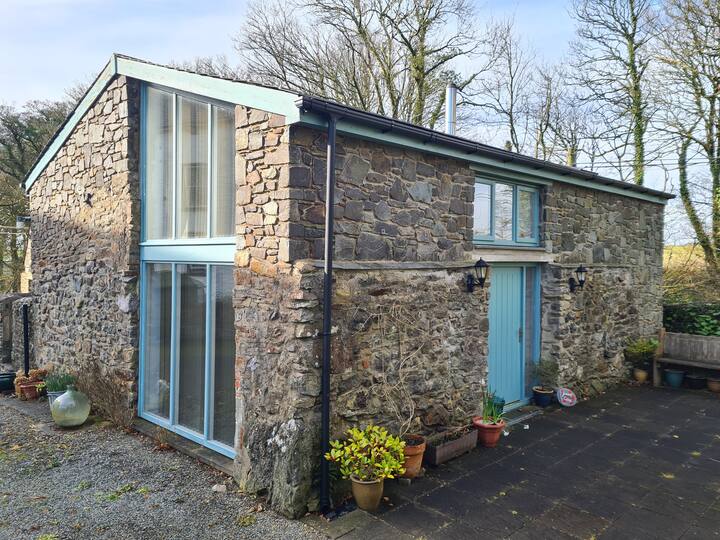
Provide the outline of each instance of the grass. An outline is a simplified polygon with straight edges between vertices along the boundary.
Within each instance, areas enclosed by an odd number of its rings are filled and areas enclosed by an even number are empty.
[[[663,295],[666,303],[706,302],[720,302],[720,284],[714,283],[708,278],[703,251],[699,246],[689,244],[676,246],[669,245],[664,247],[663,258]]]

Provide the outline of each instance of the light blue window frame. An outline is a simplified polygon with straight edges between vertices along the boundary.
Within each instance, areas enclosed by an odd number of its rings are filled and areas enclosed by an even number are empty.
[[[212,214],[212,153],[213,145],[212,106],[235,108],[232,104],[222,103],[160,86],[143,84],[141,88],[140,159],[141,214],[140,273],[140,295],[138,413],[140,417],[230,458],[235,458],[235,449],[221,442],[210,439],[214,414],[214,347],[212,294],[213,290],[212,267],[220,265],[232,266],[234,262],[236,237],[176,238],[176,216],[178,169],[177,154],[178,130],[178,96],[184,96],[206,103],[208,110],[208,185],[207,231],[210,235]],[[206,269],[206,286],[204,412],[203,433],[198,433],[177,424],[178,405],[177,362],[178,343],[177,268],[178,264],[204,264]],[[146,240],[146,202],[147,171],[144,144],[146,135],[147,103],[147,89],[148,85],[173,95],[173,115],[174,121],[172,158],[173,162],[172,232],[173,238]],[[145,325],[147,305],[147,266],[154,263],[166,263],[172,266],[171,334],[170,357],[170,403],[169,418],[164,418],[144,410],[145,334]]]
[[[491,189],[490,206],[490,235],[476,236],[473,237],[473,242],[478,245],[487,245],[510,246],[524,245],[529,246],[539,246],[540,216],[540,191],[538,187],[526,185],[505,181],[497,181],[484,178],[477,178],[475,184],[489,185]],[[512,240],[495,240],[495,227],[496,185],[498,183],[509,186],[512,190]],[[518,204],[520,192],[531,193],[534,198],[533,203],[532,226],[533,233],[532,237],[520,237],[519,232],[519,225]]]

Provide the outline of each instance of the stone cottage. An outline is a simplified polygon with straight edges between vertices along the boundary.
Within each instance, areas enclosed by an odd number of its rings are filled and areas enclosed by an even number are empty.
[[[512,407],[528,400],[533,366],[542,355],[560,363],[560,382],[585,396],[624,378],[623,345],[632,337],[657,333],[661,325],[661,264],[664,206],[671,195],[536,159],[288,91],[188,72],[115,54],[48,145],[26,180],[31,210],[33,350],[36,362],[57,364],[82,374],[89,392],[102,400],[111,387],[120,407],[232,460],[236,479],[246,490],[267,493],[274,507],[294,516],[316,506],[324,418],[333,437],[350,425],[373,421],[420,431],[464,423],[478,407],[481,391],[489,385]],[[487,282],[470,292],[467,278],[480,258],[490,266]],[[569,284],[581,264],[589,270],[584,288]]]

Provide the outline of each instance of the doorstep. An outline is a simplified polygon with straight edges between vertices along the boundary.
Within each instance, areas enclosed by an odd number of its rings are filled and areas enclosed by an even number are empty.
[[[165,440],[171,447],[178,451],[228,475],[233,477],[234,467],[234,461],[231,459],[221,454],[178,435],[166,429]],[[153,439],[157,429],[164,429],[155,424],[141,418],[137,417],[132,424],[133,429]]]

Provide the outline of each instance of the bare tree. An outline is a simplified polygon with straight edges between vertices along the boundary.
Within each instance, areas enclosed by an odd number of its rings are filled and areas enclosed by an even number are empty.
[[[487,62],[477,64],[474,71],[464,74],[455,69],[455,60],[478,56],[485,41],[478,31],[471,3],[467,0],[296,0],[292,3],[256,3],[251,5],[245,26],[234,40],[241,55],[246,74],[257,81],[329,98],[351,106],[432,127],[436,124],[442,112],[445,85],[452,80],[462,91],[487,67]],[[295,13],[302,9],[302,23]]]
[[[714,0],[667,0],[660,34],[662,46],[660,52],[662,67],[660,80],[666,90],[662,96],[664,128],[672,135],[677,147],[680,198],[698,243],[704,252],[707,269],[716,282],[720,284],[720,5]]]
[[[629,149],[632,153],[632,178],[635,183],[643,185],[647,161],[646,134],[652,114],[647,77],[652,58],[651,46],[654,35],[654,22],[656,18],[652,0],[574,0],[572,15],[578,23],[577,40],[571,45],[576,76],[576,83],[584,89],[586,101],[594,106],[593,114],[604,122],[606,129],[597,135],[602,136],[603,146],[602,155],[609,163],[617,165],[619,175],[626,176],[623,166]]]
[[[197,57],[188,61],[172,61],[169,66],[202,74],[232,79],[242,80],[245,74],[241,68],[237,66],[233,66],[225,55]]]
[[[482,118],[488,125],[498,127],[507,138],[506,148],[516,152],[525,152],[531,139],[529,132],[532,88],[534,75],[534,53],[522,44],[515,34],[513,21],[506,21],[495,25],[492,29],[491,39],[497,48],[497,59],[486,73],[476,81],[477,91],[470,103],[480,109]]]

